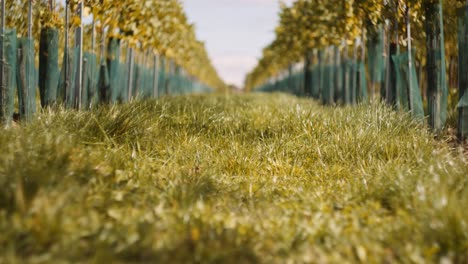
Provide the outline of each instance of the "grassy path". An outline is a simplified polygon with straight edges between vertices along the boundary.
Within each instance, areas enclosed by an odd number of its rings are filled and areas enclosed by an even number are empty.
[[[0,263],[28,262],[41,263],[75,262],[118,263],[177,263],[198,262],[238,263],[331,262],[437,262],[441,259],[462,263],[468,261],[468,163],[462,156],[443,143],[434,141],[422,126],[412,123],[408,118],[378,106],[335,109],[322,107],[309,100],[282,95],[245,95],[232,97],[216,96],[177,97],[100,109],[84,113],[65,111],[43,114],[30,124],[0,132]]]

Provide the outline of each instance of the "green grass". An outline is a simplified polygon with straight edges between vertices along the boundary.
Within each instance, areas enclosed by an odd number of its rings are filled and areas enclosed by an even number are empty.
[[[277,95],[209,96],[176,97],[97,109],[90,112],[80,112],[60,110],[41,114],[31,123],[0,131],[0,263],[156,263],[302,263],[390,262],[423,263],[450,260],[456,263],[468,263],[468,163],[461,151],[433,138],[422,125],[412,122],[407,116],[378,105],[341,108],[322,107],[310,100]]]

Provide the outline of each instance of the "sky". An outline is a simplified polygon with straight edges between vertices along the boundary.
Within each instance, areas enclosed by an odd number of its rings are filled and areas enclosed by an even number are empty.
[[[242,87],[244,81],[245,75],[255,67],[257,60],[262,56],[262,49],[274,40],[274,30],[278,23],[279,0],[182,0],[185,11],[191,23],[195,23],[197,36],[199,40],[204,41],[209,55],[215,67],[223,80],[227,83],[236,85]],[[285,3],[289,4],[293,0],[286,0]]]

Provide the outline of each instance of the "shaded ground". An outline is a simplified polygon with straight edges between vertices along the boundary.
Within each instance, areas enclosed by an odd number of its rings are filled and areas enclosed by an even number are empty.
[[[368,106],[335,109],[322,107],[309,100],[282,95],[238,95],[232,96],[196,96],[171,98],[100,109],[89,112],[60,111],[41,115],[32,123],[0,132],[0,263],[27,262],[43,263],[60,262],[135,263],[140,262],[185,263],[189,262],[222,263],[347,262],[436,262],[446,260],[462,263],[468,261],[468,165],[462,151],[450,149],[448,144],[435,140],[424,128],[402,115],[380,106]]]

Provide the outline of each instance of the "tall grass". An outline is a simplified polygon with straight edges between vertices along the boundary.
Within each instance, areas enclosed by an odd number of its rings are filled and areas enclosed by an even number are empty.
[[[35,263],[68,262],[124,263],[152,262],[171,263],[194,263],[375,262],[438,262],[442,260],[465,264],[468,260],[468,162],[461,152],[435,139],[425,128],[408,117],[379,105],[339,108],[322,107],[310,100],[277,94],[273,95],[199,96],[178,97],[99,108],[89,112],[61,110],[40,114],[34,121],[0,131],[0,263],[28,262]]]

